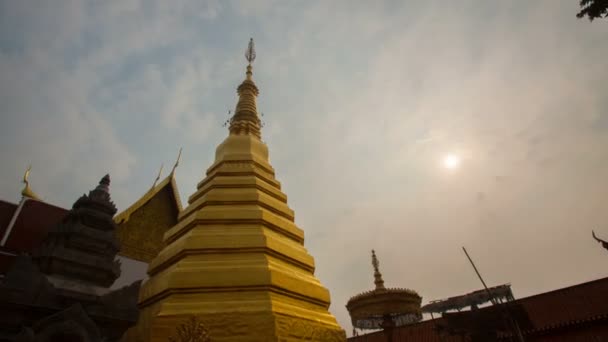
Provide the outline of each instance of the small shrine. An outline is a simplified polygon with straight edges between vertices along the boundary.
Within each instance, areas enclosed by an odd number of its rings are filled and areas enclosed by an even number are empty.
[[[140,281],[110,292],[110,287],[121,274],[121,263],[115,259],[120,248],[115,235],[116,226],[113,217],[117,210],[110,197],[109,189],[110,179],[106,174],[96,188],[78,199],[62,221],[50,229],[40,245],[29,254],[21,254],[14,260],[0,285],[0,340],[29,342],[38,341],[85,341],[89,342],[118,341],[127,329],[136,323],[138,315],[137,302]]]
[[[372,264],[374,269],[375,289],[370,291],[364,292],[349,299],[346,307],[349,313],[354,329],[362,329],[366,330],[383,329],[387,336],[387,341],[392,341],[392,336],[393,328],[417,322],[422,319],[421,306],[422,297],[412,290],[401,288],[386,288],[381,274],[379,268],[379,262],[374,250],[372,250]]]

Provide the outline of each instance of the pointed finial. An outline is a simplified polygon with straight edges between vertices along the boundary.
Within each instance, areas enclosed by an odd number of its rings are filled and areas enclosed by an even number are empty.
[[[109,186],[110,184],[110,176],[111,175],[107,174],[100,180],[99,184],[102,185]]]
[[[34,193],[30,187],[29,182],[29,177],[31,170],[31,166],[30,164],[24,173],[23,178],[23,182],[25,186],[21,193],[23,197],[26,197],[38,200],[40,199],[38,195]]]
[[[110,177],[109,173],[108,175],[107,173],[100,181],[97,187],[96,186],[96,190],[101,190],[106,192],[109,193]]]
[[[238,86],[237,91],[239,98],[233,116],[224,124],[229,124],[229,131],[231,135],[240,135],[245,134],[254,136],[261,140],[260,123],[257,110],[256,98],[259,94],[259,90],[252,79],[252,67],[251,63],[255,60],[256,56],[253,40],[251,38],[245,56],[249,64],[246,73],[246,79]]]
[[[162,174],[163,169],[164,165],[162,162],[157,176],[152,186],[152,188],[154,188],[159,180]]]
[[[252,63],[255,59],[256,58],[256,54],[254,45],[253,38],[250,38],[250,41],[247,49],[245,55],[246,58],[249,63],[247,67],[246,78],[248,80],[252,80]]]
[[[385,289],[384,284],[384,280],[383,282],[382,276],[379,270],[379,262],[377,258],[374,250],[372,250],[372,264],[374,268],[374,274],[376,289]]]
[[[245,56],[250,65],[252,64],[256,57],[255,47],[254,45],[253,38],[250,38],[250,39],[247,50],[246,51]]]
[[[181,159],[182,149],[181,147],[180,147],[176,161],[174,165],[170,174],[172,176],[174,175],[175,171],[178,166]]]

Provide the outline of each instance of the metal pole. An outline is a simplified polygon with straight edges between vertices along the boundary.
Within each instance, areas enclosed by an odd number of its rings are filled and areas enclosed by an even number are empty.
[[[465,247],[462,247],[463,250],[479,278],[485,289],[488,296],[493,305],[497,305],[497,304],[490,292],[485,282],[482,277],[473,261],[469,255]],[[511,322],[514,326],[516,334],[520,342],[525,342],[523,335],[516,320],[515,321],[511,315],[510,316],[510,312],[507,308],[507,316],[508,314],[511,321]]]
[[[464,246],[462,248],[463,250],[468,259],[469,260],[477,275],[484,287],[487,293],[488,297],[492,303],[493,304],[495,305],[496,303],[491,295],[491,294],[486,284],[475,265]]]

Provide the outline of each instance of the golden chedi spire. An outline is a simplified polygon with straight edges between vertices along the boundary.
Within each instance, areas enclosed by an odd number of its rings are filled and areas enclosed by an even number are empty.
[[[209,331],[210,338],[217,342],[240,341],[294,341],[299,340],[331,342],[345,341],[345,334],[329,311],[330,299],[329,292],[314,275],[315,262],[304,246],[304,233],[294,222],[294,214],[269,162],[267,146],[260,139],[260,122],[257,115],[256,100],[258,90],[252,79],[251,64],[256,56],[251,40],[246,55],[248,61],[247,78],[238,88],[239,99],[230,124],[229,134],[216,150],[214,163],[207,169],[205,178],[198,183],[196,192],[189,197],[188,206],[180,212],[177,224],[164,234],[164,247],[150,263],[148,270],[149,279],[141,288],[139,301],[140,315],[137,327],[128,334],[128,340],[155,341],[166,341],[180,324],[195,316]]]
[[[249,63],[247,67],[246,78],[239,86],[237,89],[239,99],[233,116],[230,120],[229,130],[231,134],[251,134],[261,139],[261,129],[260,131],[261,122],[258,115],[257,109],[256,98],[259,94],[259,91],[252,78],[252,64],[256,56],[253,40],[251,38],[245,56]]]
[[[31,188],[29,182],[29,175],[31,171],[31,164],[26,170],[24,173],[23,178],[23,182],[25,186],[21,192],[21,193],[24,198],[28,198],[38,200],[40,200],[40,198]]]
[[[372,263],[374,270],[374,276],[376,289],[385,289],[384,284],[384,282],[382,278],[382,275],[379,270],[379,262],[377,258],[374,250],[372,250]]]

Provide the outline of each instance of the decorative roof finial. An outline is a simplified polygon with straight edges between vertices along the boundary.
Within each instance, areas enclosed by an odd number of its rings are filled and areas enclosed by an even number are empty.
[[[246,58],[249,63],[247,67],[246,78],[246,79],[251,81],[252,79],[252,64],[256,57],[255,47],[254,45],[253,38],[250,38],[250,39],[247,50],[246,49],[245,56]]]
[[[261,137],[261,122],[259,118],[257,109],[256,98],[260,93],[252,78],[252,67],[251,63],[255,60],[256,56],[253,39],[251,38],[247,49],[245,53],[245,57],[249,63],[247,67],[246,78],[237,88],[239,99],[233,116],[226,122],[230,124],[229,131],[231,135],[252,135],[260,139]]]
[[[101,179],[99,184],[102,185],[109,186],[110,184],[110,176],[111,175],[107,174]]]
[[[164,165],[162,162],[157,176],[152,186],[153,189],[157,184],[157,183],[159,180],[162,174],[163,169]]]
[[[608,250],[608,241],[605,241],[601,239],[596,236],[593,230],[592,231],[592,235],[594,239],[602,245],[602,247],[603,247]]]
[[[254,45],[253,38],[250,38],[250,39],[247,50],[246,51],[245,56],[250,65],[252,64],[256,57],[255,47]]]
[[[31,166],[30,164],[24,173],[23,178],[23,182],[25,186],[21,193],[23,197],[26,197],[38,200],[40,200],[39,196],[33,192],[33,191],[30,187],[28,178],[31,171]]]
[[[382,276],[379,270],[379,262],[377,258],[374,250],[372,250],[372,264],[374,268],[374,274],[376,289],[385,289],[384,284],[384,280],[383,282]]]
[[[182,148],[180,147],[176,161],[171,171],[170,176],[173,176],[177,167],[178,167],[180,160],[181,160]]]

